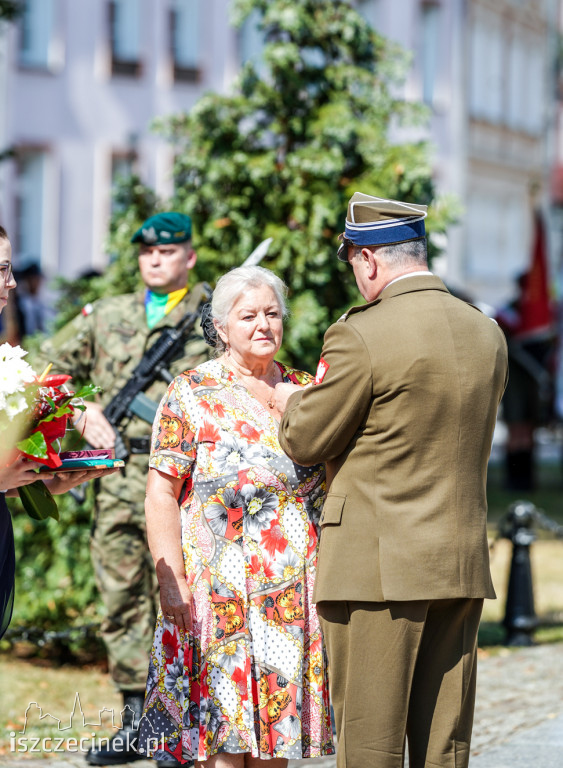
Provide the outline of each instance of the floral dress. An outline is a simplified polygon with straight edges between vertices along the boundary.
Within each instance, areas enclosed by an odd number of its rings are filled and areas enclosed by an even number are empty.
[[[333,754],[327,680],[327,665],[317,614],[312,601],[319,532],[318,521],[325,492],[324,466],[302,467],[293,463],[280,449],[277,421],[222,363],[212,360],[176,378],[162,402],[154,426],[150,467],[185,480],[180,497],[182,541],[186,578],[194,597],[193,629],[189,636],[159,614],[151,656],[144,713],[139,734],[139,752],[161,760],[171,753],[179,760],[204,760],[217,753],[251,753],[254,757],[298,759]],[[312,377],[279,364],[284,380],[306,385]]]

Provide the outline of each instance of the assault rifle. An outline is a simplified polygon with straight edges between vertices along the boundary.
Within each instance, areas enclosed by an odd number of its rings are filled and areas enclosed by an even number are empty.
[[[187,312],[175,328],[166,328],[143,356],[133,371],[130,378],[124,386],[112,399],[103,412],[116,433],[115,454],[116,459],[126,459],[131,451],[119,431],[119,426],[124,419],[136,415],[152,425],[158,406],[143,391],[159,377],[168,384],[174,379],[168,368],[169,363],[181,352],[201,313],[204,304],[210,300],[212,293],[208,285],[204,284],[204,297],[194,312]]]
[[[120,433],[119,428],[124,419],[136,415],[151,425],[154,420],[158,405],[143,393],[158,377],[168,384],[174,379],[167,366],[182,350],[190,334],[201,315],[204,306],[211,300],[212,292],[209,285],[204,284],[204,297],[195,310],[187,313],[176,327],[166,329],[146,352],[132,373],[130,378],[124,386],[112,399],[103,412],[116,433],[115,458],[125,460],[131,452],[149,453],[149,437],[132,439],[128,446]],[[268,238],[259,244],[243,264],[247,266],[258,264],[268,251],[272,238]],[[146,449],[135,450],[134,442],[146,444]]]

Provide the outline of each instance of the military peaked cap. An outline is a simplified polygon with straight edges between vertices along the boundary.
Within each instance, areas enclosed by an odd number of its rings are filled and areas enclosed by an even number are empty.
[[[347,261],[347,249],[349,245],[363,246],[372,245],[385,245],[399,243],[421,238],[425,236],[425,229],[424,220],[427,214],[427,206],[408,203],[376,197],[362,193],[356,192],[349,201],[348,210],[345,225],[345,231],[342,236],[343,242],[338,252],[338,258],[343,261]]]

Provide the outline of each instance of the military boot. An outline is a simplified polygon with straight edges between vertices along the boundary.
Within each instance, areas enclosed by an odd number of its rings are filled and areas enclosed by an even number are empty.
[[[135,750],[139,725],[143,710],[144,698],[144,693],[138,692],[123,692],[123,709],[121,713],[122,727],[111,739],[107,746],[93,747],[87,753],[86,760],[90,765],[109,766],[124,764],[145,758]]]

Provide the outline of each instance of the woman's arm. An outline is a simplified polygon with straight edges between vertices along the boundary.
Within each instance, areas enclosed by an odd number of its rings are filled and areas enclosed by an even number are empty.
[[[191,630],[193,598],[186,581],[182,545],[181,521],[178,500],[184,480],[167,475],[153,468],[149,468],[145,506],[148,544],[153,558],[160,589],[160,602],[164,616],[175,623],[182,630]]]

